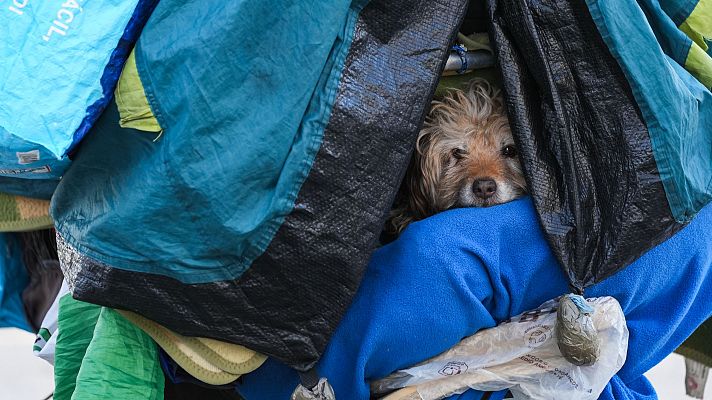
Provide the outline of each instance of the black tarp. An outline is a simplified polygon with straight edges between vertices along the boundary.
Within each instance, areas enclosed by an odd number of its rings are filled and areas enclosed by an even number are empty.
[[[492,23],[491,34],[503,79],[503,85],[512,131],[518,146],[530,191],[549,242],[576,292],[615,273],[681,228],[671,214],[655,160],[648,131],[624,74],[602,39],[583,0],[489,0],[489,11]]]

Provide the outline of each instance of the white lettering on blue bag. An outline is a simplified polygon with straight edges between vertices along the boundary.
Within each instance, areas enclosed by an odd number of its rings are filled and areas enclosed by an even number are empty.
[[[80,0],[1,0],[0,5],[0,36],[2,40],[0,47],[0,94],[0,176],[41,179],[57,179],[69,165],[67,154],[78,143],[90,124],[102,112],[106,94],[112,91],[104,86],[116,84],[109,79],[102,82],[102,78],[123,35],[139,4],[140,0],[106,0],[102,1]]]

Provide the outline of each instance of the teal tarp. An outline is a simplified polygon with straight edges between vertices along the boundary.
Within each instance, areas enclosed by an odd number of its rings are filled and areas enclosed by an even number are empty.
[[[0,327],[14,327],[30,331],[31,329],[26,318],[22,298],[22,292],[28,284],[29,280],[27,273],[22,261],[22,247],[17,237],[12,234],[0,233]]]
[[[698,1],[668,0],[664,1],[650,0],[586,0],[593,18],[607,45],[624,70],[649,131],[657,165],[673,215],[680,221],[690,220],[706,203],[712,200],[712,93],[684,67],[693,42],[676,26],[683,22],[692,11]]]
[[[183,335],[210,337],[238,343],[284,361],[303,371],[313,367],[355,292],[407,164],[416,137],[445,58],[453,29],[465,10],[458,1],[434,2],[426,0],[390,2],[357,0],[298,0],[217,2],[161,0],[146,25],[134,53],[138,73],[148,105],[164,131],[159,135],[120,128],[116,107],[107,110],[84,141],[53,197],[52,214],[57,225],[62,267],[77,299],[135,311]]]
[[[357,12],[349,0],[325,1],[260,1],[224,2],[207,7],[200,1],[161,0],[144,30],[136,48],[137,66],[149,103],[164,132],[159,139],[100,121],[98,147],[77,162],[83,164],[67,174],[73,184],[60,187],[62,194],[52,207],[58,230],[68,242],[86,254],[119,268],[166,275],[190,283],[237,278],[264,250],[287,214],[292,210],[294,200],[311,167],[330,113]],[[101,198],[82,196],[96,185],[102,188]],[[191,27],[190,35],[176,26]],[[101,164],[102,172],[91,168]]]

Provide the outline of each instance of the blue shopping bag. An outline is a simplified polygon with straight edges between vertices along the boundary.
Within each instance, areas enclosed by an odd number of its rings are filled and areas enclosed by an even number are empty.
[[[109,101],[123,64],[139,33],[157,0],[109,0],[98,2],[75,0],[52,1],[26,0],[9,0],[0,4],[0,34],[3,44],[0,48],[0,112],[0,176],[31,179],[58,179],[70,164],[68,154],[80,141]]]

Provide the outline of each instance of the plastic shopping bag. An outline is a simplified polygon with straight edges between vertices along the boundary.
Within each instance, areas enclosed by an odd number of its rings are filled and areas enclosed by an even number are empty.
[[[57,179],[69,165],[68,153],[81,139],[101,113],[109,100],[122,66],[150,12],[158,0],[109,0],[98,2],[78,0],[47,1],[29,0],[13,0],[2,3],[0,10],[0,36],[4,44],[0,47],[0,88],[0,176],[33,179]]]
[[[411,368],[399,371],[387,377],[371,383],[372,393],[383,394],[398,388],[409,387],[409,396],[404,398],[416,400],[435,400],[462,393],[470,388],[485,391],[495,391],[510,389],[516,399],[569,399],[596,400],[611,378],[625,363],[628,341],[628,332],[623,313],[618,302],[612,297],[586,299],[594,309],[593,322],[597,329],[600,342],[600,354],[596,363],[590,366],[576,366],[565,359],[558,348],[555,328],[557,317],[558,300],[551,300],[543,304],[536,310],[523,313],[493,328],[481,331],[465,339],[446,352]]]

